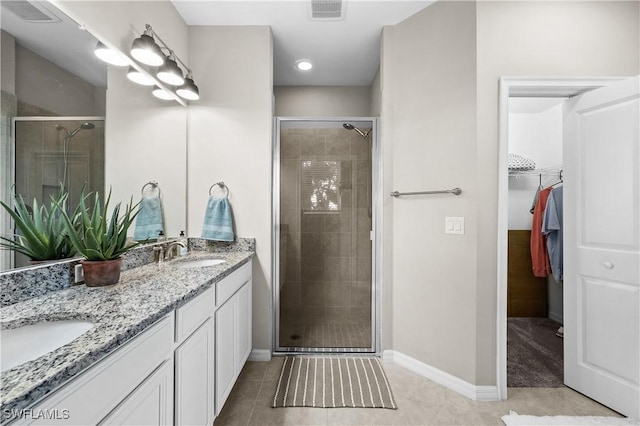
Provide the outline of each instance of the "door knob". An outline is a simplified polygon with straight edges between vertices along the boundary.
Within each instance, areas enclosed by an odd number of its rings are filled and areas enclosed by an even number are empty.
[[[609,261],[605,261],[604,263],[603,261],[603,266],[608,269],[613,269],[614,265],[610,262]]]

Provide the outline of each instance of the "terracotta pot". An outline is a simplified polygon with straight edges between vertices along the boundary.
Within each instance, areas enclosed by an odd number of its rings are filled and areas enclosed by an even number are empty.
[[[121,269],[122,258],[104,261],[89,261],[85,260],[81,261],[83,269],[85,285],[91,287],[106,286],[115,284],[119,281]]]

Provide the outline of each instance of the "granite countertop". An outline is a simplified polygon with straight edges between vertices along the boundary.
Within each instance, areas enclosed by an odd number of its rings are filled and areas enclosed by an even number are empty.
[[[106,287],[87,287],[83,285],[76,286],[0,308],[0,327],[5,330],[36,322],[66,319],[82,319],[94,322],[95,326],[72,342],[36,359],[15,367],[0,374],[0,405],[3,422],[8,411],[27,408],[95,363],[99,361],[175,309],[184,304],[249,261],[256,254],[251,251],[221,252],[195,252],[160,265],[150,264],[122,272],[119,283]],[[208,259],[217,258],[226,260],[223,264],[202,268],[177,268],[171,264],[188,260]]]

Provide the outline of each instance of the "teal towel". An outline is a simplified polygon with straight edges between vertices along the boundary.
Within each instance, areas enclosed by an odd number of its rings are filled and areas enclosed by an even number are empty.
[[[221,241],[234,241],[233,224],[231,208],[228,198],[216,198],[212,196],[209,199],[205,214],[203,227],[201,237],[205,239]]]
[[[162,207],[161,201],[159,195],[155,194],[156,195],[145,196],[140,200],[139,212],[136,218],[136,223],[134,235],[134,240],[138,241],[142,241],[150,239],[157,239],[160,231],[164,231],[164,227]]]

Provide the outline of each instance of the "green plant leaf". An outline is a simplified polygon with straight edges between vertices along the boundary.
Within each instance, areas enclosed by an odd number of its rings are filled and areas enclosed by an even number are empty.
[[[71,217],[66,212],[61,210],[61,214],[65,216],[64,224],[70,241],[79,253],[89,260],[107,260],[116,259],[139,243],[127,244],[127,232],[138,212],[139,203],[132,207],[133,200],[123,208],[121,203],[117,203],[113,210],[109,213],[109,204],[111,200],[111,191],[109,191],[105,204],[101,206],[99,194],[95,193],[91,210],[87,209],[86,200],[90,196],[82,194],[79,204]]]
[[[60,209],[65,208],[68,196],[62,189],[56,196],[52,196],[49,203],[39,204],[34,198],[32,211],[30,212],[22,196],[17,195],[13,197],[13,208],[4,202],[0,202],[0,204],[12,218],[19,233],[15,234],[12,239],[1,237],[0,248],[11,250],[24,254],[33,260],[53,260],[71,257],[75,252],[66,232],[63,219],[60,213]]]

